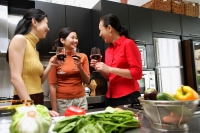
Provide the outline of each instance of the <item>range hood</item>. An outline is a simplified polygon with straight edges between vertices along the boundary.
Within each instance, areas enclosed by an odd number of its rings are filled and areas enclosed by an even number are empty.
[[[8,37],[8,7],[3,5],[0,5],[0,53],[5,53],[7,52],[8,44],[9,44]]]

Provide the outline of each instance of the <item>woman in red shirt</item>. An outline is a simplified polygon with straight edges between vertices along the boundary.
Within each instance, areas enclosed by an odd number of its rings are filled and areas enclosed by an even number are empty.
[[[100,19],[99,28],[100,31],[99,36],[102,37],[105,42],[105,43],[109,44],[109,46],[105,53],[105,63],[92,59],[91,58],[90,66],[95,67],[96,71],[100,72],[105,79],[109,81],[108,92],[107,90],[106,97],[106,102],[107,106],[113,106],[113,107],[130,103],[136,102],[138,101],[137,99],[140,95],[140,89],[139,85],[137,81],[138,80],[142,78],[142,68],[141,55],[137,46],[133,40],[128,37],[128,31],[125,27],[121,26],[119,19],[114,15],[112,14],[108,14],[104,16],[103,15]]]

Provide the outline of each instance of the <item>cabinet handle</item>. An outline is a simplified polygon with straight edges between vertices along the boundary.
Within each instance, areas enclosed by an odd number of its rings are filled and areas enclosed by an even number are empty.
[[[139,40],[135,40],[135,42],[145,43],[145,41]]]
[[[163,30],[163,32],[169,33],[173,33],[174,31]]]
[[[194,36],[198,36],[198,34],[190,34],[188,35]]]
[[[51,53],[55,54],[57,52],[48,52]]]

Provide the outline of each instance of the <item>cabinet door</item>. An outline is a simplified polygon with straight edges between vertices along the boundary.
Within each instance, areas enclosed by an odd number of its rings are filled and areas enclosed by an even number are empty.
[[[129,5],[128,7],[129,11],[129,16],[130,32],[130,37],[134,39],[136,42],[137,43],[146,44],[150,44],[154,43],[152,41],[151,18],[151,10],[149,9],[138,7],[133,6]]]
[[[80,50],[80,52],[87,54],[89,58],[90,53],[91,55],[92,41],[92,25],[91,10],[89,9],[77,7],[70,6],[66,6],[66,23],[67,27],[70,27],[76,30],[78,38],[78,44],[77,46]]]
[[[102,10],[102,15],[105,15],[111,13],[117,16],[119,19],[121,23],[121,25],[127,27],[129,31],[129,25],[128,10],[128,6],[125,4],[115,2],[107,1],[102,1],[102,7],[101,12]]]
[[[200,19],[198,18],[197,18],[186,16],[181,15],[182,23],[182,28],[183,36],[187,36],[200,37]]]
[[[56,45],[54,43],[55,39],[57,39],[59,31],[63,28],[65,27],[65,7],[66,6],[52,3],[50,3],[36,1],[35,3],[35,7],[36,9],[40,9],[44,11],[47,15],[48,21],[48,25],[50,29],[50,30],[47,34],[46,38],[39,41],[37,45],[37,49],[41,57],[42,56],[51,56],[56,55],[48,52],[55,52],[55,50],[52,50],[52,46]]]
[[[152,28],[153,32],[167,34],[181,35],[180,20],[180,16],[176,14],[160,11],[154,10],[153,10],[151,11],[152,19]]]

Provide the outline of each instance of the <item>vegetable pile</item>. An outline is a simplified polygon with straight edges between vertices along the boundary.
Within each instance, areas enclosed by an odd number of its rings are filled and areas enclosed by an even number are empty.
[[[111,107],[107,107],[105,111],[105,113],[94,114],[86,115],[82,115],[74,116],[76,115],[66,117],[62,119],[56,123],[53,129],[54,132],[63,133],[112,133],[121,133],[126,130],[128,129],[135,128],[140,126],[140,122],[135,118],[134,117],[133,118],[134,114],[132,111],[126,110],[115,109]]]
[[[51,125],[52,119],[47,108],[45,106],[39,105],[32,105],[28,106],[24,106],[17,108],[16,107],[16,112],[13,116],[12,118],[12,122],[10,126],[10,133],[47,133]]]
[[[150,90],[145,91],[146,94],[143,94],[147,96],[149,97],[147,98],[144,97],[145,100],[155,100],[172,101],[181,101],[194,100],[199,99],[199,95],[198,94],[195,90],[188,86],[181,86],[178,88],[177,89],[175,94],[173,94],[166,92],[158,93],[156,94],[152,89]],[[193,111],[188,106],[180,105],[174,106],[176,105],[169,105],[169,106],[161,106],[161,109],[164,107],[168,110],[169,113],[165,116],[162,118],[163,122],[171,124],[181,124],[187,122],[193,115]],[[155,99],[151,97],[150,98],[150,94],[154,96],[156,95],[156,99]]]

